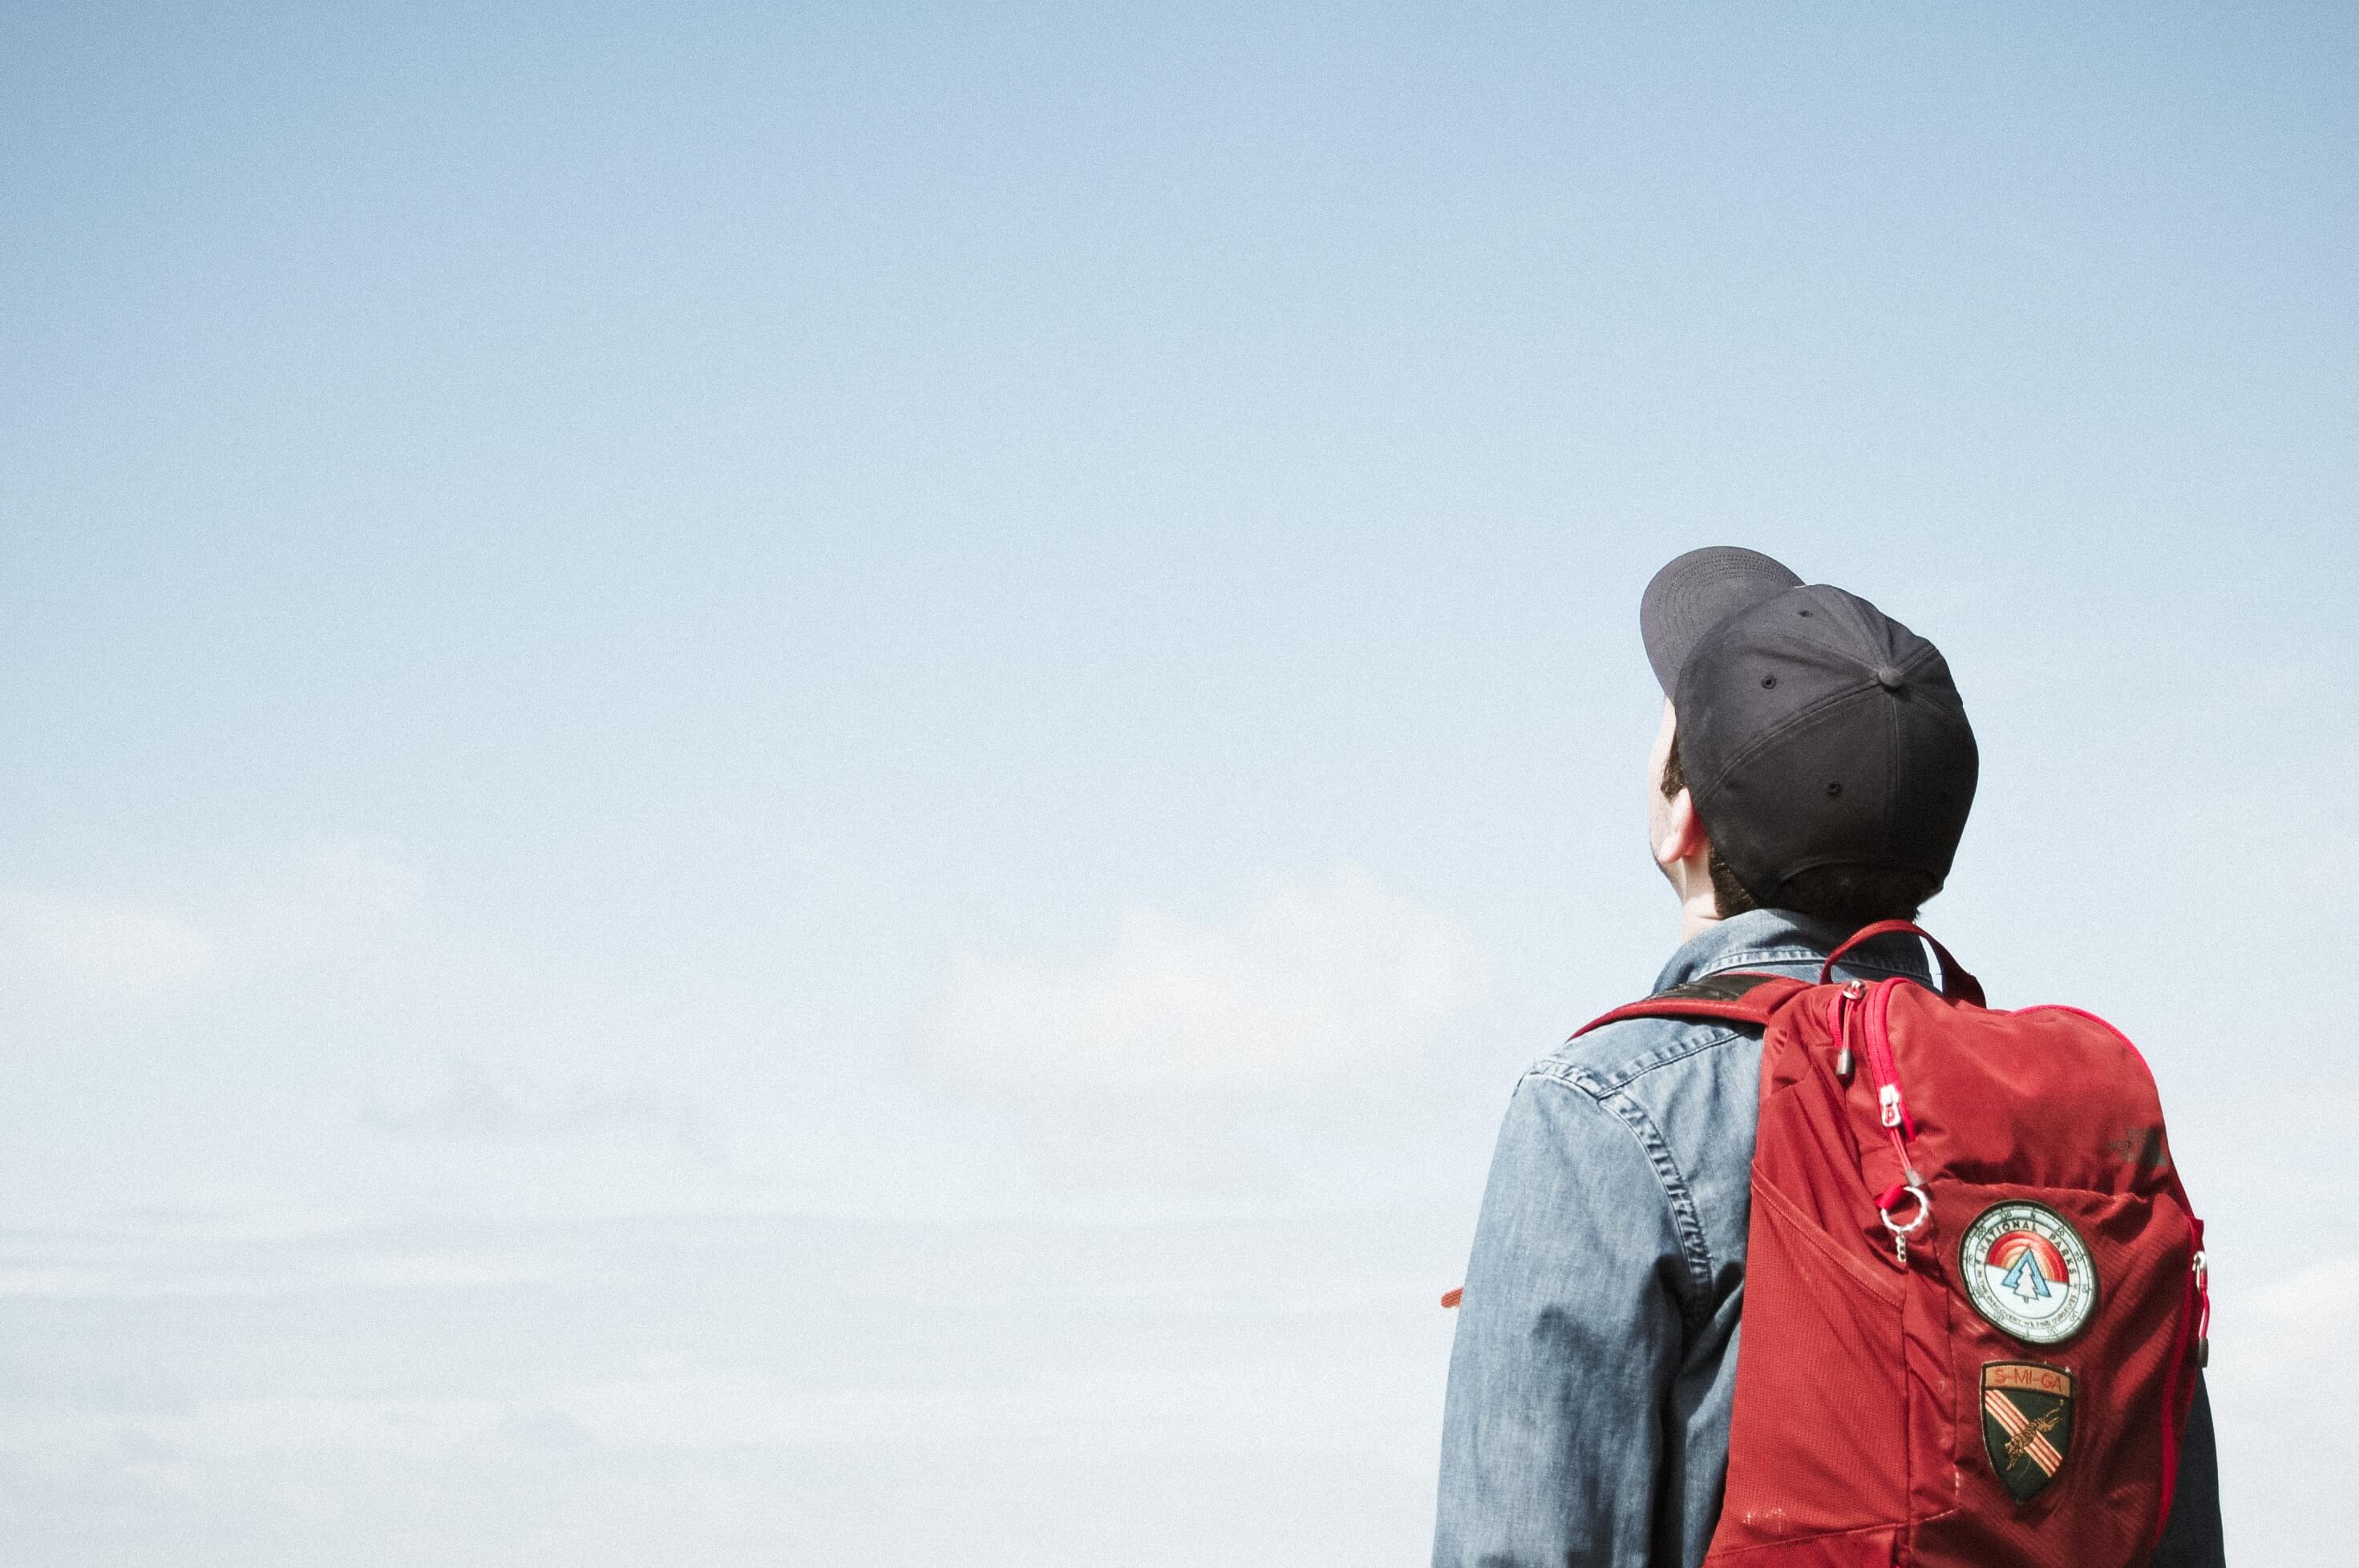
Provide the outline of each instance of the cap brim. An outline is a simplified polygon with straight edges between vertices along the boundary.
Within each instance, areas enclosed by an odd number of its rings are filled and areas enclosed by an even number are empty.
[[[1650,665],[1666,696],[1674,692],[1680,671],[1697,643],[1712,628],[1730,616],[1801,583],[1799,577],[1772,557],[1740,546],[1711,546],[1685,553],[1660,568],[1645,589],[1640,611],[1642,637]]]

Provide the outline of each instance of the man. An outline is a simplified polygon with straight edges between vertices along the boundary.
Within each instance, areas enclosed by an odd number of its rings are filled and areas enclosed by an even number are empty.
[[[1692,1567],[1703,1559],[1720,1511],[1735,1379],[1762,1046],[1758,1031],[1723,1022],[1637,1017],[1602,1026],[1538,1060],[1517,1086],[1500,1133],[1467,1275],[1449,1377],[1435,1568]],[[1641,601],[1642,635],[1667,704],[1647,766],[1649,844],[1680,903],[1681,944],[1657,979],[1657,990],[1738,968],[1817,979],[1822,959],[1853,931],[1877,920],[1911,918],[1946,879],[1971,802],[1979,762],[1971,728],[1940,652],[1860,598],[1801,580],[1776,560],[1748,550],[1712,547],[1680,557],[1657,574]],[[2199,1381],[2158,1568],[2211,1568],[2223,1559],[2209,1403]],[[1872,940],[1837,967],[1840,978],[1932,979],[1921,944],[1902,935]]]

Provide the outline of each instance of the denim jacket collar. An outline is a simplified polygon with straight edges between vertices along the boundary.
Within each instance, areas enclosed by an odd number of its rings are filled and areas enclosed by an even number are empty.
[[[1658,991],[1712,974],[1750,968],[1821,961],[1848,935],[1804,914],[1777,909],[1756,909],[1719,921],[1682,944],[1658,976],[1654,989]],[[1876,938],[1845,958],[1842,969],[1875,975],[1898,975],[1930,983],[1930,969],[1922,944],[1904,935]]]

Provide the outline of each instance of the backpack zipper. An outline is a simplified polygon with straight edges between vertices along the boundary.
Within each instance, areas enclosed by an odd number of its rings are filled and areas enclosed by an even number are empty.
[[[1905,1142],[1914,1137],[1914,1123],[1906,1105],[1888,1029],[1888,1015],[1892,991],[1903,981],[1889,979],[1877,984],[1863,1010],[1863,1037],[1869,1065],[1876,1082],[1880,1122],[1889,1134],[1912,1185],[1918,1179],[1908,1158]]]
[[[1892,992],[1903,981],[1895,978],[1879,982],[1873,990],[1857,979],[1844,983],[1837,1007],[1843,1044],[1837,1071],[1843,1073],[1851,1054],[1851,1036],[1854,1023],[1876,1092],[1878,1117],[1901,1169],[1902,1179],[1876,1197],[1876,1206],[1894,1244],[1897,1264],[1908,1268],[1908,1239],[1928,1222],[1932,1209],[1920,1175],[1914,1165],[1908,1146],[1915,1132],[1913,1118],[1908,1112],[1889,1034],[1888,1014]],[[1893,1213],[1905,1196],[1916,1198],[1917,1211],[1905,1224],[1896,1220]]]

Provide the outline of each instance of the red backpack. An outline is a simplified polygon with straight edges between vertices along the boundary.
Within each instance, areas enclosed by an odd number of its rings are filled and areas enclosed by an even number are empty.
[[[1780,1568],[1911,1564],[2135,1568],[2153,1552],[2166,1519],[2209,1313],[2201,1231],[2169,1157],[2153,1078],[2136,1049],[2109,1024],[2075,1008],[1986,1009],[1979,985],[1914,925],[1888,921],[1862,930],[1828,959],[1818,984],[1752,972],[1713,975],[1605,1015],[1724,1019],[1763,1027],[1764,1046],[1746,1269],[1725,1497],[1705,1563]],[[1904,979],[1827,984],[1836,958],[1864,940],[1894,932],[1921,936],[1940,958],[1945,995]]]

